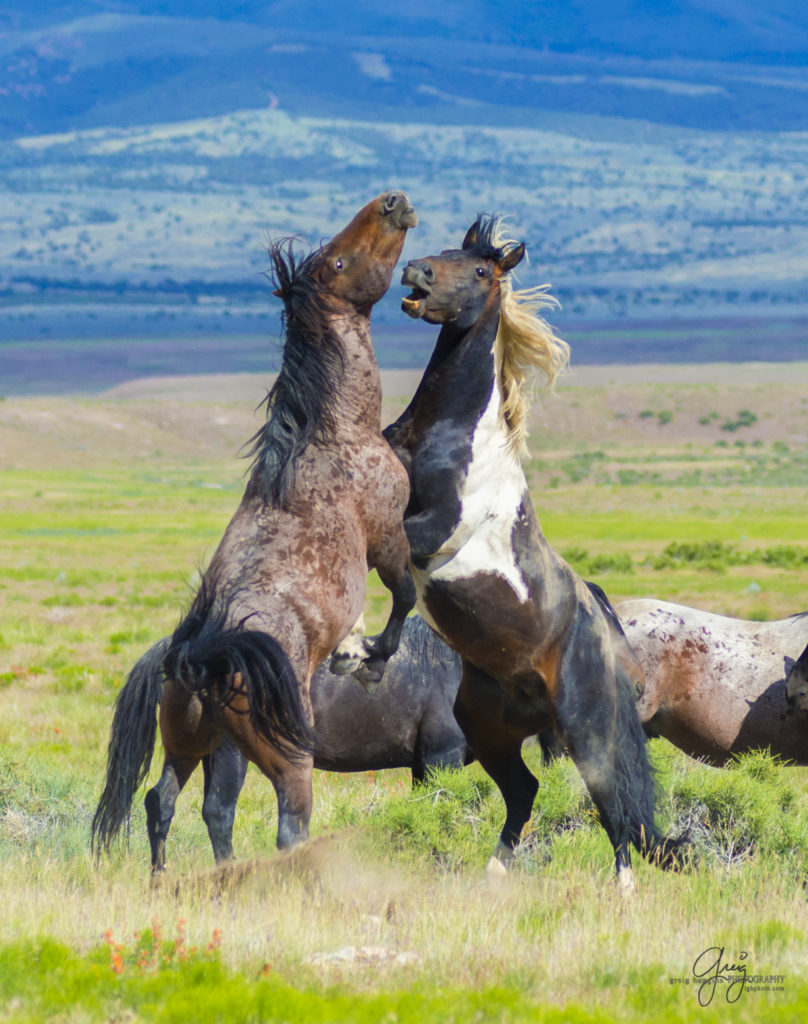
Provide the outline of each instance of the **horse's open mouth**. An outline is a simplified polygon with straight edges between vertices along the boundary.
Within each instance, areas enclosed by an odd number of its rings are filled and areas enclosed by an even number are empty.
[[[424,312],[423,304],[428,297],[429,293],[420,288],[414,287],[409,296],[405,296],[401,301],[401,307],[403,311],[413,318],[420,318]]]

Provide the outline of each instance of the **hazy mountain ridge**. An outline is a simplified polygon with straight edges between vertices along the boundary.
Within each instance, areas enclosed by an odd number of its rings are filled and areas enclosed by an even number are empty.
[[[68,336],[274,330],[278,311],[264,274],[266,239],[296,233],[308,247],[335,231],[368,197],[389,186],[406,187],[421,212],[421,224],[407,242],[406,259],[457,242],[478,210],[501,211],[528,244],[533,264],[523,275],[524,285],[550,280],[563,305],[561,320],[804,315],[808,309],[808,93],[808,10],[779,0],[762,10],[739,0],[675,4],[671,16],[645,15],[626,0],[611,5],[550,3],[415,2],[392,10],[364,0],[345,8],[322,2],[218,5],[206,2],[26,4],[0,3],[0,130],[7,140],[0,154],[0,286],[5,310],[0,341]],[[380,324],[401,324],[395,287],[375,317]]]
[[[430,4],[422,0],[390,9],[369,1],[338,7],[320,0],[225,5],[181,3],[99,3],[65,4],[4,3],[0,13],[8,28],[0,37],[0,131],[5,136],[204,117],[273,102],[292,114],[366,119],[440,122],[482,117],[488,123],[529,123],[543,112],[621,117],[719,130],[802,130],[808,128],[808,94],[803,66],[808,49],[808,11],[783,1],[761,8],[738,0],[672,4],[668,14],[640,9],[626,0],[611,4],[550,2],[497,4],[483,0]]]
[[[247,111],[192,122],[21,139],[0,154],[0,175],[12,200],[0,222],[0,279],[8,299],[26,289],[95,287],[126,294],[141,291],[181,293],[190,303],[213,294],[267,302],[265,243],[268,237],[299,234],[303,245],[315,245],[372,195],[388,186],[406,187],[421,211],[421,224],[406,247],[409,255],[438,250],[460,236],[479,209],[507,213],[516,233],[527,240],[532,258],[530,277],[552,280],[568,314],[602,317],[662,313],[726,315],[749,303],[789,311],[808,306],[808,135],[776,134],[739,136],[668,130],[659,141],[589,140],[559,131],[480,127],[406,125],[291,117],[280,111]]]

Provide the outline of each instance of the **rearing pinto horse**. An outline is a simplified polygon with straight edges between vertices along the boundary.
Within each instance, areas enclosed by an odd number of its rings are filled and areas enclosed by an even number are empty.
[[[481,215],[468,231],[461,249],[408,262],[401,282],[413,290],[401,306],[411,317],[442,325],[432,357],[409,407],[384,433],[409,472],[412,492],[405,519],[420,612],[462,657],[462,676],[454,711],[475,755],[503,793],[507,814],[491,870],[503,870],[531,812],[538,784],[521,759],[524,738],[552,726],[580,769],[614,849],[619,882],[632,886],[629,843],[664,867],[674,865],[676,842],[660,837],[654,825],[654,789],[643,732],[635,707],[634,681],[624,668],[625,652],[613,649],[612,629],[597,598],[548,544],[539,526],[520,461],[524,447],[526,406],[525,386],[530,370],[539,370],[550,384],[568,359],[568,347],[537,314],[553,301],[542,288],[513,292],[509,275],[522,259],[526,246],[502,239],[500,219]]]
[[[391,616],[383,632],[367,645],[366,675],[377,678],[398,645],[403,623],[415,600],[402,517],[409,493],[407,476],[381,433],[381,384],[369,330],[370,310],[388,289],[408,229],[418,220],[406,194],[390,190],[368,203],[338,235],[304,259],[296,260],[290,240],[270,248],[277,290],[285,305],[285,339],[281,371],[268,397],[268,420],[253,439],[254,462],[243,499],[214,555],[190,610],[167,645],[139,662],[118,697],[111,733],[105,788],[92,824],[93,848],[107,848],[126,821],[135,792],[148,773],[153,750],[158,702],[165,759],[162,777],[145,800],[154,871],[164,869],[166,839],[177,796],[199,761],[210,754],[212,784],[206,787],[204,814],[209,821],[226,812],[231,794],[217,791],[217,754],[226,762],[224,735],[274,783],[279,809],[277,846],[282,849],[307,838],[312,804],[312,741],[309,683],[315,669],[346,635],[362,611],[368,568],[374,566],[393,597]],[[223,762],[221,777],[231,774]]]

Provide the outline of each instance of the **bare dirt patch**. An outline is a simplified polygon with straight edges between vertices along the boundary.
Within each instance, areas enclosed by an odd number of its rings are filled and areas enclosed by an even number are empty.
[[[808,443],[808,362],[682,365],[578,366],[562,378],[553,395],[538,395],[531,414],[531,450],[612,443],[667,446],[688,443],[783,442],[793,446]],[[124,383],[96,397],[38,397],[10,398],[0,404],[0,468],[79,468],[97,463],[190,460],[234,460],[265,417],[261,404],[274,378],[269,373],[140,378]],[[382,370],[385,423],[402,412],[420,380],[420,371]]]

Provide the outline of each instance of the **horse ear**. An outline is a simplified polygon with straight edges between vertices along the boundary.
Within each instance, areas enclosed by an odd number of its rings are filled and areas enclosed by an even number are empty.
[[[479,237],[479,222],[475,221],[468,230],[462,244],[462,249],[465,250],[472,248],[478,243]]]
[[[273,290],[272,294],[277,297],[279,298],[283,298],[283,293],[282,289],[278,288],[278,289]]]
[[[526,248],[524,242],[519,244],[508,250],[499,262],[499,266],[501,273],[507,273],[514,269],[521,261],[524,257]]]

